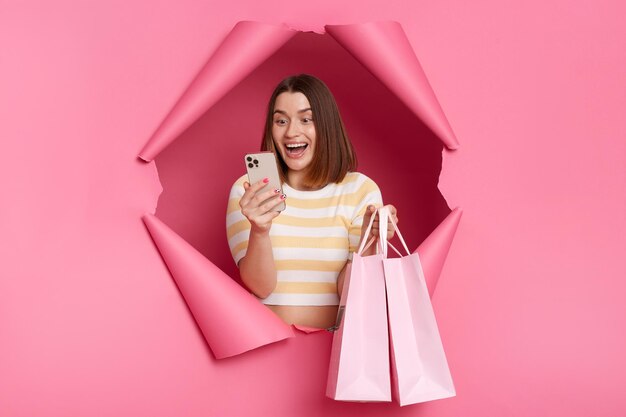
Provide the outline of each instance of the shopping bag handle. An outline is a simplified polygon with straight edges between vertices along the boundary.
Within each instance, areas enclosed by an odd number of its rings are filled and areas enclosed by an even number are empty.
[[[362,251],[362,252],[358,252],[359,255],[363,252],[367,251],[367,250],[377,238],[375,237],[377,236],[372,236],[367,242],[365,245],[365,246]],[[380,242],[377,242],[376,247],[376,254],[382,253]]]
[[[368,240],[377,212],[372,213],[368,226],[363,236],[362,235],[361,243],[357,252],[358,255],[360,255],[369,248],[376,238],[377,237],[373,236]],[[382,253],[382,248],[380,242],[377,242],[377,249],[376,253]]]
[[[391,246],[394,251],[400,256],[404,256],[388,241],[388,235],[386,226],[389,219],[403,246],[406,251],[407,255],[410,255],[410,252],[400,231],[394,218],[390,215],[390,211],[388,206],[383,206],[377,210],[379,217],[379,242],[381,246],[381,251],[384,258],[387,258],[387,252],[388,254],[387,246]]]

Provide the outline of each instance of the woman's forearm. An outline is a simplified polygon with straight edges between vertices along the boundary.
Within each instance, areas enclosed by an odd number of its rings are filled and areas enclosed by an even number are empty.
[[[337,283],[337,291],[339,298],[341,298],[345,276],[348,267],[351,262],[352,261],[348,260],[340,272],[338,276]]]
[[[257,231],[251,230],[248,242],[248,247],[245,255],[239,262],[240,275],[243,282],[249,290],[259,298],[266,298],[275,290],[277,279],[269,231]]]

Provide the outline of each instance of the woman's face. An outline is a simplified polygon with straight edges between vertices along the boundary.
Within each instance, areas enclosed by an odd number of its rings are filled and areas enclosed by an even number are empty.
[[[315,150],[316,140],[316,134],[312,111],[308,100],[305,95],[299,92],[284,92],[277,96],[275,104],[273,116],[272,133],[275,146],[285,162],[289,170],[296,171],[305,171],[312,161]]]

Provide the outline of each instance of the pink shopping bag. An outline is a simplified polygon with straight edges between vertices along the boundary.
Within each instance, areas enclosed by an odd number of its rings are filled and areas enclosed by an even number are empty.
[[[354,254],[352,263],[346,272],[332,348],[326,395],[332,399],[346,401],[391,401],[391,391],[388,330],[382,255],[360,256],[375,239],[370,239],[368,245],[365,245],[375,216],[372,216],[369,226],[358,252]]]
[[[381,226],[379,241],[381,247],[387,296],[391,349],[393,397],[401,406],[411,404],[455,396],[455,390],[445,355],[419,257],[417,253],[411,254],[395,223],[391,217],[395,230],[407,253],[404,257],[387,241],[387,229]],[[387,207],[378,210],[380,225],[384,225],[390,217]],[[387,249],[389,245],[402,257],[398,258],[387,258]]]

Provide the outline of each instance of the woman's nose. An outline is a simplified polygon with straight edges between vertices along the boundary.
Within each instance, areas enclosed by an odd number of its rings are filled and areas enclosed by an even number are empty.
[[[300,133],[300,129],[297,123],[291,123],[288,125],[287,132],[287,136],[291,137],[298,136]]]

